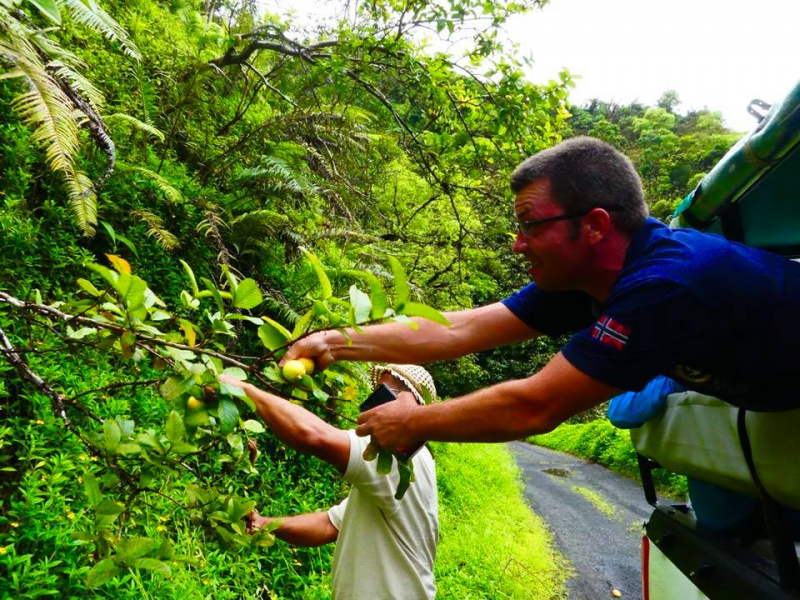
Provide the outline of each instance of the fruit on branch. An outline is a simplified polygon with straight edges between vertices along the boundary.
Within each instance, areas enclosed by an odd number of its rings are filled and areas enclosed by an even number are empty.
[[[315,363],[313,359],[304,357],[297,360],[302,363],[305,369],[305,374],[310,375],[314,372],[315,368]]]
[[[204,403],[195,397],[191,395],[187,401],[186,406],[188,411],[196,411],[203,407]]]
[[[282,372],[283,376],[288,382],[293,383],[299,381],[306,373],[306,369],[303,363],[299,360],[287,360],[283,367]]]

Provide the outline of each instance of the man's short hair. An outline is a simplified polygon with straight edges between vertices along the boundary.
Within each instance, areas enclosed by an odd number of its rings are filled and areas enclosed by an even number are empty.
[[[612,222],[619,231],[630,235],[642,225],[649,212],[643,196],[641,180],[630,160],[612,146],[598,139],[587,137],[576,137],[533,155],[520,164],[511,176],[511,189],[517,194],[529,184],[538,180],[546,179],[555,200],[567,213],[583,214],[595,207],[615,207],[610,213]]]

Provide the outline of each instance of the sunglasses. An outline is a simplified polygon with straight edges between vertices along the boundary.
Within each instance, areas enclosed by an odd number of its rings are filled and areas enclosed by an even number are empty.
[[[516,231],[522,234],[523,237],[529,237],[534,234],[537,227],[544,224],[558,221],[578,219],[587,215],[596,208],[600,208],[609,212],[619,210],[619,207],[594,206],[584,212],[578,213],[566,213],[549,217],[534,220],[516,221],[515,226]]]

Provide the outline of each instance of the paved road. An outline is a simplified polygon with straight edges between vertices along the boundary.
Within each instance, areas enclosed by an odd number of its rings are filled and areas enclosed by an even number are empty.
[[[619,590],[622,598],[641,599],[640,564],[641,526],[651,512],[639,484],[616,474],[603,467],[569,455],[521,442],[512,442],[510,447],[522,471],[526,483],[525,496],[534,512],[545,520],[553,533],[559,551],[570,560],[574,573],[568,584],[569,600],[591,600],[612,598],[612,590]],[[613,507],[613,515],[606,514],[594,503],[588,499],[586,490],[591,490],[604,499],[607,512]]]

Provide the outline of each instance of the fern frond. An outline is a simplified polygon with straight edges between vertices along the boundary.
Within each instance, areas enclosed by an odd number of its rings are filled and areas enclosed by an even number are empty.
[[[88,4],[80,0],[55,0],[58,6],[67,10],[71,17],[76,21],[100,33],[110,40],[118,42],[126,54],[138,61],[141,57],[139,50],[128,36],[126,31],[109,15],[92,0],[88,0]]]
[[[70,208],[78,226],[86,237],[93,235],[96,222],[96,200],[92,184],[88,177],[74,166],[79,148],[79,129],[83,115],[74,109],[74,105],[48,71],[31,43],[21,36],[13,35],[6,39],[0,38],[0,52],[14,67],[4,76],[24,78],[28,91],[13,99],[12,106],[26,125],[31,128],[33,141],[43,146],[48,166],[63,175],[68,193]]]
[[[163,227],[163,221],[161,217],[147,210],[141,209],[133,211],[134,216],[143,222],[148,226],[147,235],[155,239],[166,250],[171,251],[179,247],[180,244],[176,236]]]
[[[86,78],[70,66],[60,61],[52,61],[46,66],[60,79],[67,82],[86,99],[95,110],[101,109],[104,102],[104,98],[101,92]]]
[[[266,313],[270,314],[279,322],[293,326],[299,321],[300,315],[285,301],[273,296],[264,296],[262,307]]]
[[[164,134],[157,128],[130,115],[123,113],[116,113],[105,117],[105,122],[123,121],[127,122],[137,128],[149,133],[163,142],[165,138]]]
[[[258,210],[249,212],[237,217],[231,221],[230,226],[235,241],[255,237],[261,238],[268,237],[273,237],[289,225],[289,219],[284,215],[268,210]]]
[[[259,166],[240,168],[233,178],[233,182],[238,186],[251,186],[258,187],[266,192],[276,194],[289,194],[300,195],[314,193],[316,189],[303,175],[288,165],[284,160],[271,156],[262,156]]]
[[[47,71],[32,45],[22,38],[15,37],[8,40],[0,40],[0,53],[10,58],[16,68],[11,70],[13,74],[19,73],[26,79],[28,91],[15,98],[12,102],[12,106],[22,119],[33,131],[33,139],[45,147],[46,160],[50,168],[69,175],[72,171],[72,165],[79,149],[78,126],[73,111],[73,106],[70,100]]]
[[[155,183],[156,186],[167,199],[169,201],[175,204],[183,203],[185,199],[181,192],[177,189],[164,177],[144,167],[125,165],[126,168],[140,173]]]
[[[96,198],[93,184],[86,174],[75,169],[66,179],[66,183],[69,194],[69,207],[76,223],[85,237],[93,237],[97,223],[97,211]]]
[[[346,229],[330,229],[330,230],[317,234],[317,239],[341,239],[358,242],[362,244],[369,244],[378,243],[382,241],[380,237]]]

